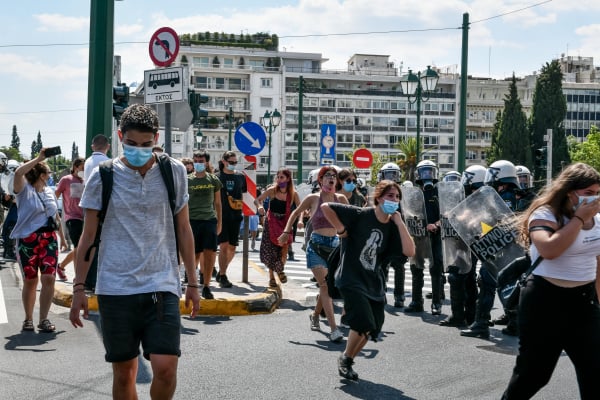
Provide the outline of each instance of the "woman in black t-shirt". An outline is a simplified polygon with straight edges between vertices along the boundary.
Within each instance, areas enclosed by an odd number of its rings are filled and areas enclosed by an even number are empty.
[[[359,375],[352,369],[353,359],[364,347],[370,337],[375,341],[380,333],[384,318],[385,292],[385,275],[383,267],[393,259],[413,256],[415,251],[414,243],[397,209],[401,196],[400,186],[393,181],[383,180],[376,186],[374,194],[374,207],[361,208],[335,203],[325,203],[321,207],[324,214],[336,230],[342,241],[340,265],[335,275],[335,282],[344,299],[344,306],[350,330],[345,351],[338,359],[338,371],[341,376],[348,379],[357,380]]]

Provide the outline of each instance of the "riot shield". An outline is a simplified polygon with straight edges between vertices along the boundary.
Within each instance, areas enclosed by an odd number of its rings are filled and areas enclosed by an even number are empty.
[[[7,170],[7,171],[0,173],[0,185],[3,192],[8,193],[9,193],[9,184],[12,180],[11,177],[12,173],[11,172]]]
[[[471,268],[471,262],[470,249],[458,235],[454,228],[449,224],[448,217],[449,212],[465,198],[463,185],[457,181],[451,182],[440,182],[436,184],[438,195],[440,213],[441,231],[442,245],[444,264],[444,271],[447,272],[449,266],[455,266],[460,274],[465,274],[469,272]]]
[[[424,259],[433,260],[431,242],[426,228],[427,224],[425,206],[423,194],[421,189],[417,187],[401,187],[402,194],[401,205],[401,209],[407,228],[415,243],[416,251],[415,256],[410,258],[410,263],[420,268],[424,268]]]
[[[516,230],[511,224],[511,219],[515,216],[503,200],[492,187],[484,186],[468,197],[451,210],[448,216],[449,222],[463,240],[482,262],[486,262],[490,266],[489,271],[495,278],[498,272],[516,258],[525,255],[525,249],[515,242]]]
[[[296,186],[295,189],[299,196],[301,202],[305,197],[312,193],[312,186],[308,184],[304,183],[301,184]]]

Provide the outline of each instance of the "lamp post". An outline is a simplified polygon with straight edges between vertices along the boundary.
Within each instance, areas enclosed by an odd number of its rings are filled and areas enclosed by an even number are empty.
[[[421,102],[428,102],[430,93],[435,90],[439,77],[437,73],[428,66],[427,69],[423,74],[419,71],[416,75],[409,68],[409,73],[400,80],[401,86],[404,94],[408,95],[408,102],[413,105],[416,101],[416,163],[418,164],[420,157],[420,122]],[[410,99],[414,96],[413,100]]]
[[[267,110],[264,115],[264,116],[260,118],[260,123],[267,131],[269,136],[268,145],[268,162],[267,181],[268,185],[271,181],[271,161],[272,139],[272,134],[273,130],[279,126],[281,122],[281,114],[275,108],[274,111],[271,113]]]

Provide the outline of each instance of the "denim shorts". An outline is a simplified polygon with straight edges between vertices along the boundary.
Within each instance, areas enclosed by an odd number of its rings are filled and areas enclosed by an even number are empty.
[[[181,326],[178,296],[168,292],[157,292],[132,295],[98,295],[98,301],[104,347],[106,352],[105,357],[106,362],[122,362],[136,358],[139,354],[139,347],[141,342],[144,357],[149,360],[151,354],[171,355],[180,356],[180,330]]]
[[[321,257],[314,251],[309,243],[306,250],[307,268],[310,269],[317,267],[322,267],[327,268],[327,260],[325,260]],[[322,235],[316,233],[312,233],[310,239],[314,243],[333,248],[337,247],[339,244],[339,238],[336,236],[331,237]]]

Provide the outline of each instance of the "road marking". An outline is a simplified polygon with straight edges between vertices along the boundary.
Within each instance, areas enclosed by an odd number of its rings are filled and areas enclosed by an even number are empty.
[[[0,281],[0,324],[3,324],[8,322],[6,309],[5,304],[5,303],[1,279]]]

